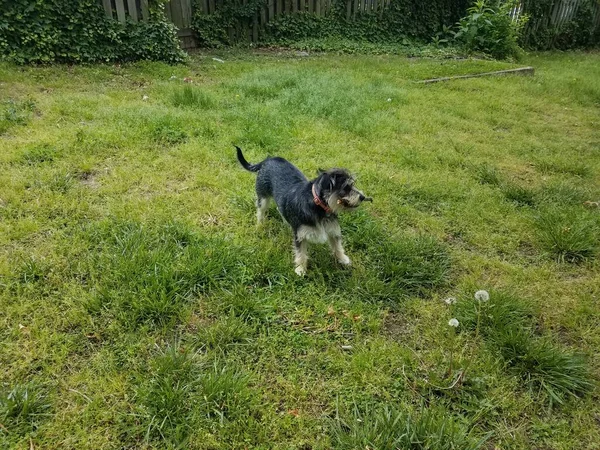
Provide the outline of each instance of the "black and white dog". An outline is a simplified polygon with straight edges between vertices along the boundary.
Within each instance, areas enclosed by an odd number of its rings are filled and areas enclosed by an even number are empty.
[[[274,199],[280,213],[292,228],[294,240],[294,252],[295,272],[302,277],[306,273],[308,258],[307,248],[308,242],[315,243],[328,242],[338,262],[344,265],[352,264],[342,246],[341,231],[337,216],[339,212],[356,208],[364,201],[372,201],[354,186],[354,179],[346,169],[319,170],[318,177],[310,182],[299,169],[285,159],[278,157],[271,157],[257,164],[251,164],[246,161],[240,148],[236,146],[238,160],[246,170],[257,173],[256,185],[257,201],[257,219],[259,224],[264,220],[270,199]]]

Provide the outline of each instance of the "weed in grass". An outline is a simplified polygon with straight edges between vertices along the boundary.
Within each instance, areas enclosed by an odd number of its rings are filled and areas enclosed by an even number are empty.
[[[198,383],[195,366],[190,355],[176,346],[171,346],[162,354],[153,359],[148,375],[140,380],[136,392],[139,404],[144,408],[146,417],[145,432],[145,440],[160,440],[176,446],[184,444],[196,424],[192,420],[194,410],[198,407],[201,400],[197,395]]]
[[[10,98],[9,100],[2,102],[2,109],[0,112],[0,135],[3,134],[11,128],[17,125],[26,125],[30,119],[31,114],[35,109],[35,104],[32,100],[18,101]]]
[[[272,70],[268,71],[253,72],[245,77],[237,83],[232,86],[233,92],[239,92],[245,96],[261,101],[273,99],[281,95],[283,91],[295,88],[299,83],[301,79],[300,74],[290,71]]]
[[[577,161],[571,161],[563,159],[559,159],[551,160],[546,159],[538,161],[535,165],[536,167],[542,174],[548,175],[555,174],[562,174],[580,177],[584,178],[589,176],[592,171],[591,167],[587,164]]]
[[[370,269],[376,272],[382,281],[402,295],[425,295],[431,290],[444,286],[449,280],[449,272],[451,264],[450,257],[445,247],[432,237],[426,236],[413,237],[405,236],[374,243],[370,253],[371,265]]]
[[[600,229],[597,216],[585,209],[576,207],[566,208],[550,207],[543,211],[537,218],[536,222],[538,234],[538,238],[543,249],[553,256],[560,262],[578,263],[594,257],[598,250],[600,237]]]
[[[536,339],[528,332],[514,327],[499,330],[493,336],[493,340],[509,367],[519,374],[533,390],[547,394],[550,405],[557,404],[563,404],[567,398],[580,396],[590,391],[594,386],[588,366],[582,356],[568,351],[558,346],[545,338]]]
[[[47,162],[52,162],[57,157],[58,153],[57,149],[53,146],[49,144],[45,143],[43,144],[39,144],[33,145],[27,148],[26,149],[21,156],[21,161],[27,164],[32,165]]]
[[[437,450],[461,448],[467,450],[482,448],[487,438],[477,439],[471,435],[467,428],[441,408],[424,408],[418,415],[405,412],[394,407],[371,408],[361,411],[355,407],[352,413],[343,418],[338,417],[332,422],[331,431],[333,447],[337,449],[358,449],[371,448],[383,450],[393,450],[401,448]]]
[[[356,287],[357,291],[372,299],[386,299],[391,300],[412,295],[421,296],[425,295],[432,290],[443,287],[448,283],[451,264],[450,256],[445,246],[432,237],[423,235],[415,236],[408,235],[390,236],[383,232],[382,226],[365,214],[357,213],[345,219],[343,226],[348,247],[355,251],[363,250],[368,261],[369,270],[374,276],[366,280],[361,280]],[[356,280],[348,280],[352,283]]]
[[[20,267],[16,271],[17,277],[17,281],[23,284],[30,284],[45,280],[50,271],[49,265],[44,261],[38,258],[36,258],[29,256],[31,257],[24,258],[20,264]]]
[[[582,203],[591,199],[591,194],[587,190],[571,183],[563,182],[551,183],[543,187],[540,192],[540,197],[543,202],[557,205],[571,207],[577,205],[581,205]]]
[[[170,100],[172,105],[176,107],[185,108],[210,109],[214,106],[216,102],[210,94],[198,88],[187,85],[181,88],[177,88],[171,93]]]
[[[231,346],[248,342],[253,331],[252,327],[242,320],[234,316],[223,318],[211,325],[200,328],[194,338],[195,346],[210,350],[218,350],[223,353]]]
[[[248,415],[256,404],[257,400],[256,394],[249,386],[250,378],[247,374],[234,368],[226,366],[220,366],[217,362],[211,368],[207,368],[202,374],[199,381],[201,395],[204,402],[203,409],[206,418],[217,418],[221,424],[226,419],[230,420],[241,419]]]
[[[51,405],[47,396],[40,387],[32,383],[26,384],[18,384],[11,387],[4,387],[0,392],[0,424],[2,424],[0,435],[7,433],[9,440],[11,435],[22,436],[30,432],[35,431],[37,427],[49,413]]]
[[[530,303],[510,294],[492,290],[489,301],[480,301],[472,298],[458,298],[452,307],[452,314],[457,318],[460,323],[462,330],[478,332],[485,336],[504,330],[516,327],[522,329],[531,329],[533,320],[533,312]]]
[[[514,182],[506,182],[501,184],[501,190],[505,198],[519,206],[535,206],[536,202],[536,193],[529,189]]]
[[[207,292],[219,285],[226,285],[236,280],[240,273],[237,269],[239,256],[231,244],[216,237],[206,238],[194,235],[180,225],[168,224],[162,227],[146,228],[137,224],[116,224],[108,222],[92,229],[92,239],[96,241],[99,252],[93,252],[89,266],[92,278],[96,281],[94,300],[87,306],[92,311],[98,312],[108,309],[124,323],[133,326],[142,323],[165,325],[177,320],[185,311],[185,306],[193,295]]]
[[[167,117],[153,124],[151,128],[151,137],[156,142],[163,145],[174,145],[186,142],[188,139],[188,134],[184,131],[182,126],[175,121]]]
[[[70,173],[63,174],[57,173],[59,174],[54,174],[47,184],[47,186],[50,190],[58,193],[65,194],[73,187],[74,183],[74,176]]]
[[[475,170],[475,175],[480,184],[486,184],[494,186],[497,186],[501,184],[500,175],[498,169],[494,167],[487,164],[482,164],[477,166]]]

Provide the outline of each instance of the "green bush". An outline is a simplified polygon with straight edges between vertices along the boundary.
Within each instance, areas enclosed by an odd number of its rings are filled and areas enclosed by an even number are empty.
[[[115,20],[108,18],[97,0],[0,0],[0,7],[3,13],[0,17],[0,54],[3,59],[22,64],[59,62],[66,63],[107,61],[159,60],[171,63],[182,62],[185,55],[180,48],[174,26],[166,20],[162,11],[162,0],[150,1],[151,15],[149,22],[129,22],[122,24]]]
[[[458,24],[458,30],[455,35],[455,40],[463,45],[469,52],[482,52],[499,59],[503,59],[511,57],[516,58],[520,56],[521,50],[518,44],[520,33],[527,20],[527,16],[522,16],[517,20],[513,20],[509,13],[515,5],[515,1],[511,0],[504,2],[500,2],[493,0],[476,0],[473,6],[467,10],[468,15],[460,20]]]

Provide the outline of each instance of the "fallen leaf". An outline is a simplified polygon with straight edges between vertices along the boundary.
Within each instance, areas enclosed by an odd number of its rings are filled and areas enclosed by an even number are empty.
[[[337,313],[336,312],[332,305],[329,305],[328,308],[327,313],[329,316],[333,316]]]

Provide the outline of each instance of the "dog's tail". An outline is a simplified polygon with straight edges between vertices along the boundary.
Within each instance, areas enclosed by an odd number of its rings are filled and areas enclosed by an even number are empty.
[[[243,167],[247,170],[251,172],[258,172],[262,165],[262,162],[257,164],[250,164],[244,157],[241,149],[237,146],[235,146],[235,147],[237,151],[237,156],[238,160]]]

